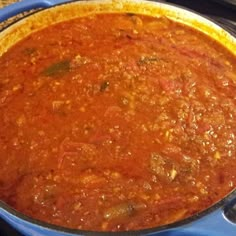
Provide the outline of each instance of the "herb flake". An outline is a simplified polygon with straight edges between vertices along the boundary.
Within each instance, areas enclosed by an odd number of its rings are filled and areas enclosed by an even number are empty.
[[[100,92],[104,92],[109,86],[110,85],[109,81],[103,81],[100,86]]]
[[[152,64],[158,62],[160,59],[158,57],[152,56],[143,56],[138,60],[138,64],[141,65]]]

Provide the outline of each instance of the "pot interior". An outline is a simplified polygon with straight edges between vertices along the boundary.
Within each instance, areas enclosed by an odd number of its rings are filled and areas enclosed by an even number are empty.
[[[99,0],[95,0],[91,1],[77,1],[60,5],[44,10],[40,11],[21,20],[12,25],[0,33],[0,56],[12,46],[25,37],[34,32],[44,28],[50,25],[80,17],[98,13],[129,13],[142,14],[156,17],[165,16],[173,20],[192,27],[208,35],[215,40],[219,42],[236,55],[236,39],[223,29],[214,23],[196,14],[185,9],[166,4],[156,2],[132,0],[124,0],[120,1],[116,0],[107,0],[103,1]]]

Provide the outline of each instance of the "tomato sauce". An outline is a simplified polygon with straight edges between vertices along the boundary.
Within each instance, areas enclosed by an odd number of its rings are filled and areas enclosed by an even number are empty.
[[[100,14],[76,19],[51,26],[27,37],[8,50],[0,59],[0,199],[4,201],[17,210],[33,218],[69,228],[99,231],[122,231],[142,229],[163,225],[186,218],[207,208],[221,199],[234,189],[236,184],[236,58],[222,46],[201,33],[166,18],[154,18],[146,16],[130,14]]]

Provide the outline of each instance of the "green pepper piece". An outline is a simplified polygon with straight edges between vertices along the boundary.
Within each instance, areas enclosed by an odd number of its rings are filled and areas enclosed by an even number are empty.
[[[57,62],[51,65],[45,69],[43,70],[41,74],[44,76],[47,76],[52,77],[65,74],[65,73],[69,72],[70,68],[70,61],[68,60],[63,60],[58,62]]]

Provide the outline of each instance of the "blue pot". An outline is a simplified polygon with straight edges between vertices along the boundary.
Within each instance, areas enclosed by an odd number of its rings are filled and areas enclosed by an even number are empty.
[[[152,236],[156,235],[169,236],[236,236],[236,190],[235,190],[213,206],[198,214],[187,219],[171,224],[159,227],[137,231],[121,232],[111,233],[113,232],[105,232],[107,233],[76,230],[66,228],[53,225],[36,220],[26,216],[0,201],[0,217],[13,227],[26,236],[57,236],[90,235],[102,235],[106,236],[115,235],[120,235],[124,236],[133,235],[147,235]],[[30,10],[40,8],[50,8],[53,10],[55,4],[59,8],[66,4],[76,4],[65,0],[22,0],[22,1],[0,9],[0,22],[5,20],[19,13]],[[217,41],[223,37],[229,50],[233,51],[236,47],[236,39],[214,23],[196,14],[172,5],[167,4],[141,1],[137,2],[135,4],[143,4],[146,6],[150,6],[157,7],[157,5],[167,8],[171,8],[172,10],[182,14],[183,22],[187,20],[190,17],[197,18],[202,22],[215,30],[214,36]],[[129,0],[134,2],[135,0]],[[58,4],[63,4],[59,6]]]

